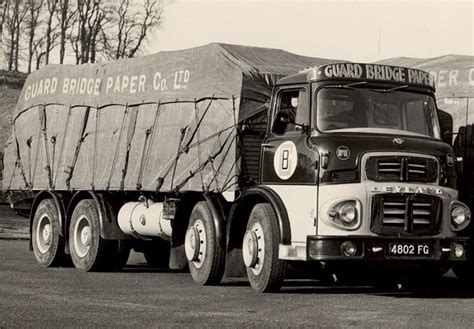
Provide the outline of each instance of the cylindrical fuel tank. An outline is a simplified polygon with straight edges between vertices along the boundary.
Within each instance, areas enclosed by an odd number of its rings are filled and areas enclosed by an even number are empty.
[[[144,202],[129,202],[125,204],[120,208],[118,216],[118,224],[121,230],[126,234],[133,235],[137,235],[145,237],[160,237],[169,240],[171,237],[172,232],[171,221],[163,218],[163,203],[147,200]]]

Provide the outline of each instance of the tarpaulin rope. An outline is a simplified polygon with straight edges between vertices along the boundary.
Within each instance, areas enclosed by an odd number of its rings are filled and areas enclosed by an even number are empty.
[[[178,145],[178,150],[176,154],[176,156],[174,160],[174,166],[170,166],[169,168],[173,167],[173,172],[172,172],[170,188],[171,190],[173,189],[174,179],[179,158],[182,153],[181,151],[180,153],[181,147],[182,141],[183,141],[186,135],[188,126],[182,128],[181,131],[180,139]],[[169,170],[167,170],[164,176],[164,177],[158,182],[162,184],[159,186],[160,188],[164,181],[164,179],[169,172]]]
[[[221,162],[217,169],[215,169],[214,165],[215,161],[211,162],[213,168],[213,172],[214,176],[213,177],[209,183],[205,191],[209,191],[211,186],[214,181],[216,181],[216,187],[218,192],[219,190],[219,184],[217,178],[217,177],[221,171],[222,167],[225,163],[224,159],[226,158],[230,151],[235,140],[235,138],[233,138],[233,139],[227,148],[225,152],[222,157]],[[227,176],[224,181],[224,187],[226,183],[225,183],[228,177],[229,176]],[[232,135],[233,131],[229,133]],[[232,168],[235,164],[235,162],[234,162]]]
[[[74,169],[78,158],[81,147],[84,141],[88,134],[89,133],[85,133],[89,116],[90,110],[90,109],[89,105],[86,109],[83,119],[81,133],[76,144],[76,147],[73,160],[70,166],[69,165],[65,171],[65,173],[68,175],[66,179],[66,186],[69,191],[70,189],[70,183],[73,176]]]
[[[27,181],[24,169],[21,159],[20,153],[20,149],[18,141],[15,135],[16,150],[17,160],[15,164],[20,170],[20,174],[22,177],[25,184],[25,188],[31,188],[31,186]]]
[[[66,135],[68,130],[71,114],[72,108],[70,105],[68,108],[68,112],[66,120],[66,122],[63,133],[63,137],[61,145],[61,147],[58,158],[58,170],[56,171],[56,175],[53,175],[53,189],[55,189],[57,177],[58,177],[59,170],[59,166],[60,166],[64,150],[66,143],[65,144],[66,139]]]
[[[156,180],[157,180],[158,183],[157,188],[157,192],[160,189],[164,181],[164,180],[180,157],[183,153],[186,153],[184,149],[180,147],[180,144],[178,144],[178,149],[174,157],[168,163],[162,171],[165,174],[159,174]],[[204,143],[212,139],[226,131],[235,128],[234,124],[218,132],[208,136],[205,138],[200,140],[200,143]],[[188,151],[194,147],[198,145],[197,141],[194,143],[190,144],[186,151]],[[187,127],[186,125],[186,127],[182,129],[182,133],[186,132]]]
[[[32,178],[31,166],[31,145],[33,137],[31,135],[26,141],[27,149],[28,167],[28,179],[30,183]]]
[[[149,127],[151,128],[146,129],[145,134],[145,140],[143,146],[141,155],[140,159],[139,172],[137,180],[136,187],[137,190],[141,190],[142,186],[141,184],[141,180],[143,172],[143,164],[145,156],[146,151],[149,143],[149,138],[152,132],[152,128],[154,127]]]
[[[110,173],[106,187],[106,190],[109,190],[112,178],[115,171],[116,164],[118,157],[118,153],[121,143],[124,129],[127,115],[128,115],[128,104],[126,104],[125,107],[119,134],[116,145]]]
[[[188,177],[185,178],[182,182],[178,184],[174,190],[175,192],[179,192],[179,190],[185,186],[189,180],[195,176],[195,174],[199,173],[212,161],[220,154],[229,140],[231,135],[233,135],[231,131],[226,139],[219,149],[214,155],[210,155],[207,160],[202,163],[196,170],[192,171],[190,171]]]
[[[199,143],[200,139],[200,131],[199,127],[203,121],[204,117],[209,109],[212,103],[211,99],[205,111],[199,120],[199,108],[196,102],[195,101],[194,107],[196,126],[195,130],[196,134],[195,135],[198,143]],[[200,144],[197,145],[198,161],[199,166],[203,165],[202,164],[202,161]],[[202,190],[204,190],[203,174],[201,170],[200,172],[201,186]],[[190,137],[193,138],[194,136]]]
[[[135,133],[136,123],[138,115],[138,106],[134,106],[130,108],[130,117],[129,126],[127,130],[127,144],[125,157],[124,166],[122,170],[122,175],[120,185],[120,190],[122,191],[124,190],[125,180],[127,174],[129,162],[129,158],[130,154],[132,140]]]
[[[50,138],[50,139],[52,146],[52,152],[51,171],[51,175],[52,177],[51,181],[50,188],[54,190],[54,179],[55,165],[56,147],[57,135],[55,135]]]
[[[202,118],[195,117],[196,125],[192,133],[185,146],[181,148],[181,144],[184,139],[185,135],[190,130],[187,130],[188,126],[184,127],[181,132],[180,140],[178,144],[178,149],[174,158],[169,164],[166,170],[164,175],[159,175],[157,179],[157,191],[159,190],[164,182],[164,180],[169,173],[171,168],[173,168],[173,170],[170,188],[172,191],[174,182],[174,178],[176,170],[180,156],[184,153],[188,153],[190,148],[201,145],[201,139],[191,145],[194,138],[198,133],[201,124],[211,105],[213,100],[222,99],[224,98],[217,98],[213,96],[209,98],[196,99],[194,102],[195,110],[195,116],[197,111],[197,106],[196,104],[204,101],[209,99],[209,103],[206,108],[201,117]],[[199,150],[198,151],[198,161],[202,161],[200,159]],[[202,178],[201,181],[202,184]]]
[[[37,166],[38,161],[39,153],[40,146],[39,146],[42,130],[41,119],[42,121],[41,115],[42,114],[38,113],[40,122],[40,126],[39,126],[37,138],[36,142],[36,150],[34,160],[34,164],[33,168],[32,175],[30,178],[30,183],[28,184],[32,187],[33,187],[33,183],[35,179]]]
[[[161,111],[160,107],[162,103],[158,103],[156,108],[154,120],[153,125],[147,129],[145,139],[144,147],[143,147],[138,176],[137,181],[137,190],[141,190],[142,186],[143,173],[144,173],[148,165],[153,143],[154,142],[158,123],[159,115]],[[150,139],[148,138],[150,134],[151,133]]]
[[[184,148],[185,154],[189,148],[191,143],[198,132],[203,120],[206,115],[212,104],[213,100],[217,99],[219,99],[214,97],[214,94],[211,98],[207,98],[210,100],[205,110],[198,121],[196,117],[196,126],[194,130]],[[196,104],[203,100],[196,100],[194,104],[195,104],[195,112],[196,110]]]
[[[215,181],[216,183],[216,188],[218,192],[219,190],[219,186],[218,177],[222,167],[224,163],[224,159],[227,157],[228,153],[229,153],[234,141],[232,141],[223,156],[221,160],[221,162],[216,171],[216,169],[214,165],[215,161],[211,162],[213,173],[213,177],[209,183],[205,191],[209,191],[213,182]],[[237,126],[237,122],[235,104],[235,98],[233,95],[232,100],[232,111],[234,123],[235,128]],[[220,142],[220,137],[219,140]],[[234,166],[235,162],[233,165]]]
[[[223,188],[222,186],[222,191],[224,191],[237,184],[238,182],[238,175],[232,175],[230,174],[234,172],[234,169],[241,158],[242,157],[240,157],[236,155],[235,160],[230,168],[228,173],[224,181]],[[233,115],[234,123],[235,127],[237,127],[236,131],[236,135],[233,142],[239,142],[239,144],[242,148],[242,139],[240,134],[240,130],[238,127],[237,110],[236,112],[235,102],[236,98],[234,97],[232,98],[233,110]],[[235,182],[230,185],[228,185],[234,178]],[[233,143],[232,142],[226,154],[226,156],[229,151]]]
[[[98,140],[98,136],[100,124],[100,112],[98,108],[98,107],[95,108],[96,112],[96,116],[95,129],[94,138],[93,165],[91,183],[90,185],[92,190],[95,190],[95,180],[97,161],[97,156]]]
[[[53,184],[52,174],[51,167],[50,158],[48,148],[47,126],[46,108],[44,104],[39,108],[41,109],[40,116],[40,126],[42,131],[43,139],[43,143],[46,161],[46,165],[44,169],[46,170],[48,179],[48,184],[50,189],[52,188]],[[38,139],[38,144],[39,144],[39,140]],[[38,149],[39,145],[37,145]]]

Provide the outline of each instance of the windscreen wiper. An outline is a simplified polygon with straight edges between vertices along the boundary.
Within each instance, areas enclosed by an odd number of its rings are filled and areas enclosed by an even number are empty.
[[[403,89],[408,87],[408,85],[401,85],[403,86],[399,86],[388,89],[371,89],[371,91],[383,93],[390,93],[400,89]]]
[[[348,84],[330,85],[323,86],[326,88],[341,88],[354,90],[356,88],[352,88],[353,86],[364,85],[362,84],[367,84],[367,81],[360,81],[356,82]]]

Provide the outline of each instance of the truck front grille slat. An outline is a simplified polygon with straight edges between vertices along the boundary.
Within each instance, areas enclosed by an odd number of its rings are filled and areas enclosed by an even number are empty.
[[[431,215],[431,212],[428,210],[415,210],[414,208],[413,213],[413,215],[429,215],[427,216]]]
[[[377,194],[372,197],[372,215],[371,230],[375,233],[382,235],[402,235],[406,236],[417,235],[433,235],[439,233],[440,226],[441,206],[441,197],[407,193],[401,194],[395,194],[390,193],[386,194]]]
[[[419,218],[415,219],[414,218],[413,223],[416,225],[430,225],[430,220],[428,219],[417,219]]]
[[[426,171],[416,170],[409,169],[409,173],[412,174],[426,174]]]
[[[389,215],[400,214],[404,215],[405,214],[405,210],[401,209],[400,210],[396,209],[388,209],[384,208],[384,215]]]
[[[436,183],[438,177],[439,166],[436,159],[421,157],[404,155],[396,156],[390,156],[372,156],[367,159],[365,170],[367,178],[374,181],[388,181],[411,182]]]
[[[410,169],[412,167],[417,168],[421,168],[425,169],[426,167],[426,165],[422,164],[417,164],[409,163],[408,165]]]
[[[404,225],[404,221],[405,222],[403,218],[388,217],[384,217],[384,224],[389,224]]]

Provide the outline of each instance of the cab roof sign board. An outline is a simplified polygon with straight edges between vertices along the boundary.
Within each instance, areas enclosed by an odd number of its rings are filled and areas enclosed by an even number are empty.
[[[420,70],[404,67],[374,64],[346,63],[336,63],[312,68],[309,72],[307,77],[309,81],[319,81],[331,79],[345,79],[367,81],[371,81],[397,83],[428,87],[434,90],[434,78],[430,73]]]

